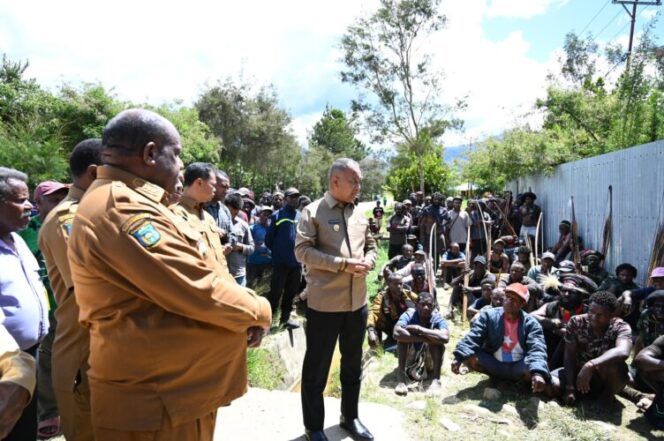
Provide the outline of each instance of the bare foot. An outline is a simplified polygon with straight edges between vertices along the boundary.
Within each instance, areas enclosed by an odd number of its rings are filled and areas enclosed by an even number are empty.
[[[395,393],[400,396],[406,396],[408,392],[408,389],[406,385],[402,382],[399,382],[395,388]]]

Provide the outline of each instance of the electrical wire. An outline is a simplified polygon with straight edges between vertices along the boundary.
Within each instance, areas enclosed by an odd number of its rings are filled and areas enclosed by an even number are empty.
[[[582,35],[589,27],[595,20],[606,7],[610,4],[612,0],[608,0],[598,11],[592,18],[585,26],[581,32],[579,32],[579,35]]]
[[[596,38],[604,32],[615,20],[623,11],[621,10],[619,10],[609,22],[596,34],[593,36]]]

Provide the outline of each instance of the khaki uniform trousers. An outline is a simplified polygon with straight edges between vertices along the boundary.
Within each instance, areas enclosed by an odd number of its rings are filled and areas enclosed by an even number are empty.
[[[167,415],[163,418],[161,428],[157,431],[122,431],[98,427],[94,427],[95,441],[213,441],[217,410],[216,410],[198,419],[175,426],[173,426]]]
[[[64,391],[55,389],[56,398],[61,421],[61,427],[67,441],[94,441],[91,419],[90,391],[87,376],[83,375],[81,383],[77,385],[73,391]]]

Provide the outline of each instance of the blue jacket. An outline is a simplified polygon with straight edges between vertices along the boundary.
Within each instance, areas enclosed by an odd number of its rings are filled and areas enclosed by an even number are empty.
[[[482,348],[492,355],[502,346],[504,337],[504,311],[502,307],[496,307],[482,311],[466,336],[459,341],[453,353],[457,360],[462,361],[474,355]],[[542,328],[538,321],[527,313],[520,311],[518,334],[519,342],[524,351],[524,362],[531,373],[539,373],[547,380],[551,377],[548,367],[546,345]]]
[[[272,260],[273,266],[282,266],[294,267],[301,265],[296,259],[294,251],[297,225],[300,219],[300,213],[287,205],[276,212],[272,214],[269,228],[265,237],[265,244],[272,252]]]

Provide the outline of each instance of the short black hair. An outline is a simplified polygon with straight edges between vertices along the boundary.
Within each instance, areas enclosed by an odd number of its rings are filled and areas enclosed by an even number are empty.
[[[233,208],[237,210],[241,210],[244,206],[244,202],[241,195],[239,193],[235,192],[230,194],[226,196],[224,203],[228,206]]]
[[[429,299],[434,300],[434,298],[432,294],[430,292],[426,291],[423,291],[418,294],[418,302],[425,299]]]
[[[608,291],[598,291],[590,296],[589,303],[595,303],[601,306],[608,308],[611,313],[615,312],[619,306],[618,300],[614,294]]]
[[[632,273],[632,278],[636,278],[638,273],[636,268],[632,265],[628,263],[622,263],[616,267],[616,271],[615,272],[617,276],[621,271],[625,270]]]
[[[138,153],[150,142],[154,142],[162,144],[172,140],[169,137],[173,131],[173,126],[167,119],[156,113],[145,109],[128,109],[117,115],[109,121],[104,130],[102,137],[102,143],[104,148],[112,148],[129,155],[133,155]]]
[[[230,181],[230,179],[227,173],[224,171],[220,169],[215,169],[215,175],[223,178]]]
[[[102,140],[99,138],[91,138],[80,142],[75,146],[70,155],[69,162],[70,171],[73,178],[81,177],[86,171],[90,165],[101,165],[102,163],[101,155],[102,145]]]
[[[183,185],[186,187],[192,185],[196,180],[196,179],[200,178],[204,181],[209,181],[211,178],[211,176],[214,172],[214,168],[211,163],[199,162],[194,162],[187,166],[184,172],[184,180]]]
[[[488,278],[484,278],[480,283],[480,286],[482,286],[486,284],[488,284],[492,285],[492,288],[495,288],[496,284],[496,281]]]

